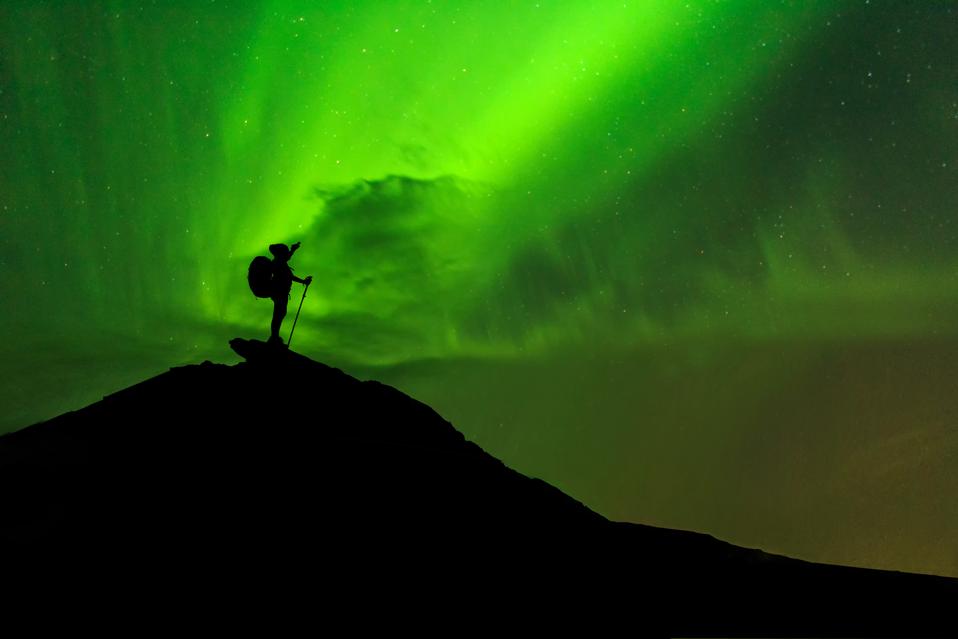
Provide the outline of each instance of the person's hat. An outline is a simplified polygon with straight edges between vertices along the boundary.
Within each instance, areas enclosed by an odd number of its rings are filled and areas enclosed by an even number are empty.
[[[284,244],[281,243],[277,244],[273,244],[269,246],[269,250],[271,254],[277,257],[285,257],[290,255],[290,249]]]

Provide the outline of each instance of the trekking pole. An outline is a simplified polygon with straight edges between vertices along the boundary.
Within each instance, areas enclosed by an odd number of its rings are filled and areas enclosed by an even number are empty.
[[[291,343],[292,338],[299,315],[308,289],[308,282],[304,288],[304,292],[292,326],[289,338],[287,344],[287,349]]]

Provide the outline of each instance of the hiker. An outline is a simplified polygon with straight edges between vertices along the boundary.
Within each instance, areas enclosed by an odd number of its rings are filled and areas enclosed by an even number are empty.
[[[295,276],[288,263],[295,251],[300,247],[300,243],[296,241],[290,248],[283,244],[273,244],[269,246],[269,251],[273,255],[272,266],[272,289],[270,297],[274,304],[271,326],[271,334],[267,344],[284,344],[279,334],[282,323],[287,313],[287,308],[292,282],[308,285],[312,282],[312,275],[302,279]]]

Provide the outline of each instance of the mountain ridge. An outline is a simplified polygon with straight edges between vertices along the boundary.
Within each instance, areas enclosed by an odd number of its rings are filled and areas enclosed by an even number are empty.
[[[222,585],[244,564],[260,579],[272,579],[292,571],[328,575],[332,582],[363,588],[363,574],[380,584],[417,575],[435,597],[487,591],[484,583],[496,583],[495,591],[538,600],[548,608],[617,616],[640,605],[648,628],[677,632],[896,634],[924,635],[957,626],[946,614],[948,600],[958,600],[958,579],[816,564],[735,546],[707,535],[608,520],[547,483],[514,471],[467,439],[430,407],[380,382],[362,381],[299,354],[237,338],[230,346],[247,361],[230,366],[208,362],[176,368],[105,397],[101,401],[0,438],[0,485],[11,487],[1,501],[0,545],[21,555],[98,556],[104,561],[191,571],[199,565],[219,565]],[[394,603],[413,593],[398,582],[388,598]],[[866,603],[849,601],[850,591]]]

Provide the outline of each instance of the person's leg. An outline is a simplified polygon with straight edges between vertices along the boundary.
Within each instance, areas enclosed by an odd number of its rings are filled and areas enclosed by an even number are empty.
[[[288,299],[286,295],[281,297],[273,298],[274,307],[271,325],[271,335],[269,341],[274,342],[283,343],[279,334],[281,326],[287,312]]]

